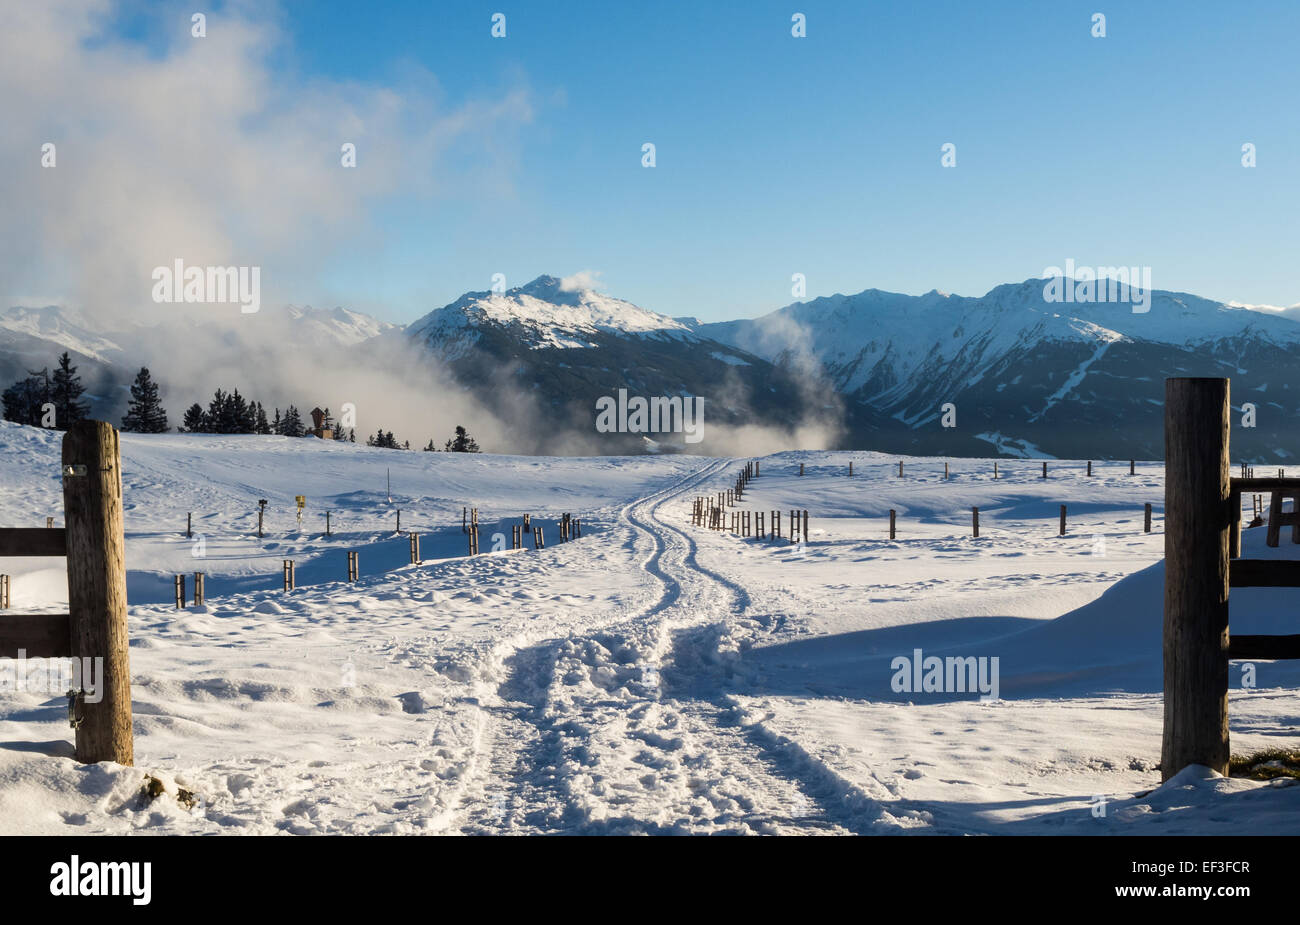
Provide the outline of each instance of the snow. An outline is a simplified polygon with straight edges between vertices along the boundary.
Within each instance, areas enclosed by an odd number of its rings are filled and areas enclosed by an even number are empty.
[[[408,326],[408,335],[435,345],[444,340],[463,343],[467,337],[470,344],[475,336],[472,330],[485,325],[519,326],[527,332],[525,339],[532,349],[554,348],[577,349],[594,346],[582,337],[600,332],[698,340],[688,324],[586,288],[566,288],[560,279],[543,275],[525,286],[500,292],[480,292],[468,293],[449,305],[432,312]]]
[[[808,509],[813,533],[806,547],[737,538],[689,525],[691,499],[731,486],[742,461],[670,455],[579,460],[389,451],[325,441],[190,435],[122,436],[137,767],[75,764],[62,694],[0,694],[0,833],[45,833],[1049,833],[1300,832],[1300,786],[1222,778],[1193,767],[1160,787],[1162,474],[1159,464],[1095,464],[1055,461],[1045,482],[1037,462],[980,460],[953,460],[945,482],[942,459],[889,457],[863,452],[790,452],[764,458],[743,506],[752,511]],[[37,525],[60,513],[59,434],[0,423],[0,524]],[[1300,665],[1259,662],[1254,690],[1234,663],[1230,699],[1234,753],[1294,742]],[[1001,699],[983,704],[977,693],[895,693],[890,660],[919,648],[927,655],[999,658]],[[1233,591],[1234,630],[1288,633],[1300,593],[1286,588]],[[59,562],[7,559],[16,609],[49,609],[67,601]],[[490,553],[492,538],[528,511],[546,528],[547,549]],[[178,612],[168,604],[172,574],[205,571],[208,603]],[[479,507],[483,556],[467,558],[459,521],[463,505]],[[1297,556],[1297,547],[1265,548],[1262,529],[1243,531],[1247,556]],[[397,508],[404,527],[420,531],[424,564],[407,564],[407,538],[394,532]],[[555,521],[565,511],[583,518],[583,538],[560,544]],[[299,588],[279,591],[281,559],[296,559]],[[146,772],[168,791],[150,803],[137,798]],[[341,581],[347,549],[359,550],[360,581]],[[264,539],[255,538],[257,497],[269,499]],[[1142,503],[1155,503],[1155,533],[1142,533]],[[1068,536],[1056,536],[1058,504],[1069,506]],[[308,496],[303,528],[293,518],[293,495]],[[193,511],[201,548],[184,536],[185,514]],[[981,538],[970,538],[970,506],[980,506]],[[889,509],[898,510],[898,540],[886,539]],[[202,801],[193,811],[176,799],[183,787]],[[335,536],[321,535],[328,508]]]
[[[1153,290],[1149,312],[1133,313],[1130,303],[1047,302],[1044,297],[1045,279],[1030,279],[1020,283],[999,285],[981,297],[965,297],[932,291],[918,297],[871,288],[853,295],[838,294],[793,304],[756,319],[698,325],[697,333],[773,361],[796,347],[821,360],[840,390],[851,394],[876,377],[895,385],[865,398],[887,404],[933,376],[929,372],[958,363],[968,384],[981,380],[998,361],[1017,348],[1031,351],[1043,343],[1081,344],[1094,351],[1094,361],[1109,344],[1126,341],[1189,347],[1213,345],[1225,339],[1252,337],[1284,347],[1300,347],[1300,318],[1296,314],[1221,303],[1183,293]]]

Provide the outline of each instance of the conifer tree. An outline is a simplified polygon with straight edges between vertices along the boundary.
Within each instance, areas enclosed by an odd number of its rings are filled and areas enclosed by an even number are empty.
[[[131,399],[128,405],[128,410],[122,421],[122,431],[145,433],[163,433],[169,429],[166,412],[160,403],[158,385],[152,380],[148,367],[142,367],[130,389]]]

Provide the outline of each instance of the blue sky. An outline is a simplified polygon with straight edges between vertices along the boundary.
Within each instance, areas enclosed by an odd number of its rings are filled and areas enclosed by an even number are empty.
[[[504,274],[512,287],[543,273],[599,272],[609,293],[661,312],[713,320],[761,314],[791,302],[791,273],[805,273],[810,297],[873,287],[915,293],[935,288],[971,296],[1062,264],[1151,266],[1154,285],[1218,299],[1280,304],[1300,302],[1295,272],[1297,195],[1300,4],[1293,1],[1230,5],[1190,2],[903,2],[569,3],[285,2],[268,14],[282,32],[269,64],[276,80],[309,87],[316,81],[426,92],[449,110],[523,92],[530,117],[446,152],[431,194],[376,196],[357,222],[384,232],[359,234],[325,264],[295,278],[295,301],[355,306],[395,321],[408,321]],[[175,4],[131,3],[114,13],[109,36],[166,56]],[[791,38],[791,14],[806,13],[808,37]],[[507,38],[490,37],[491,15],[506,13]],[[941,144],[956,144],[957,167],[940,167]],[[1241,145],[1257,146],[1258,167],[1241,166]],[[1093,12],[1106,13],[1106,38],[1091,36]],[[657,167],[641,167],[643,142],[657,147]],[[476,164],[491,162],[491,181],[476,182]],[[370,137],[359,149],[359,171],[370,161]]]

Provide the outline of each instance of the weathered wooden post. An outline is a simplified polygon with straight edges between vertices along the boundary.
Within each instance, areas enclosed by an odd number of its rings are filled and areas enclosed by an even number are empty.
[[[186,605],[186,596],[185,577],[182,573],[174,576],[174,587],[175,609],[184,609]]]
[[[395,532],[399,534],[401,533],[401,509],[396,509],[396,528]]]
[[[259,507],[258,516],[258,530],[257,534],[259,538],[263,538],[263,524],[264,508]]]
[[[849,477],[853,477],[853,463],[854,462],[850,461],[848,467],[848,473]]]
[[[1152,524],[1152,504],[1148,502],[1144,506],[1144,533],[1150,533]]]
[[[1045,460],[1042,464],[1042,473],[1041,477],[1045,480],[1048,476],[1047,467],[1047,463]]]
[[[534,547],[536,549],[544,549],[545,547],[543,532],[542,527],[533,527]]]
[[[287,592],[295,589],[296,584],[295,561],[290,559],[284,559],[282,562],[283,584],[283,590]],[[350,553],[349,570],[350,575],[349,580],[354,580],[355,576],[351,574],[352,572],[352,562]]]
[[[1130,464],[1130,475],[1135,475],[1135,460],[1131,459]]]
[[[979,511],[978,507],[972,507],[972,520],[973,538],[979,538]]]
[[[1066,528],[1067,506],[1063,504],[1060,505],[1059,520],[1059,535],[1063,537],[1066,533]]]
[[[1164,720],[1161,769],[1165,781],[1190,764],[1202,764],[1226,776],[1229,758],[1228,701],[1229,556],[1228,551],[1230,481],[1229,476],[1230,382],[1221,378],[1171,378],[1166,380],[1165,421],[1166,492],[1165,507],[1165,584],[1163,638],[1164,685]]]
[[[420,549],[419,534],[414,532],[409,533],[410,558],[410,562],[417,565],[421,563],[420,554]]]
[[[799,466],[799,475],[802,476],[804,475],[804,463],[801,462]]]
[[[204,572],[194,572],[194,605],[199,606],[203,605],[205,601],[204,580]]]
[[[0,609],[8,609],[10,606],[10,575],[0,575]]]
[[[995,460],[993,464],[993,476],[994,480],[997,480],[999,476],[998,471],[998,462]]]
[[[809,525],[809,515],[807,510],[802,511],[802,536],[805,543],[809,541],[810,536]]]
[[[522,526],[523,532],[528,533],[531,529],[530,523],[530,519],[531,515],[527,513],[523,515],[523,522]]]
[[[326,521],[326,529],[325,533],[326,537],[331,537],[330,511],[325,511]]]
[[[949,463],[945,461],[944,468],[944,476],[945,480],[949,480]]]
[[[103,658],[100,699],[94,704],[78,691],[72,705],[76,722],[76,760],[85,763],[108,761],[133,765],[133,750],[122,489],[118,432],[107,422],[88,420],[73,424],[63,439],[62,457],[71,644],[73,658]]]
[[[890,540],[894,540],[896,537],[896,512],[894,509],[890,509],[889,514],[889,536]]]
[[[348,559],[348,581],[352,582],[358,581],[359,573],[358,553],[355,551],[348,551],[347,555]]]
[[[479,554],[479,542],[478,527],[476,523],[471,523],[469,528],[468,539],[468,553],[470,556]]]
[[[758,460],[754,460],[754,476],[755,478],[759,477],[760,471],[760,464]]]
[[[898,475],[900,478],[903,477],[903,462],[900,460],[898,463]]]
[[[54,518],[51,516],[46,516],[46,528],[51,530],[54,526]]]
[[[192,538],[192,512],[187,512],[187,527],[186,534],[187,538]]]
[[[462,522],[462,533],[468,533],[468,506],[463,507]]]
[[[1280,543],[1280,531],[1283,519],[1283,495],[1281,491],[1275,490],[1271,492],[1266,537],[1266,545],[1272,548],[1277,548]]]
[[[1092,462],[1088,460],[1087,465],[1087,476],[1090,477],[1092,476]]]

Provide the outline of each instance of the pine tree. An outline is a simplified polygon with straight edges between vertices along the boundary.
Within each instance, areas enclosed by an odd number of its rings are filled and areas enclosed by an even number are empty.
[[[59,359],[59,364],[52,377],[51,399],[56,409],[56,428],[66,430],[73,424],[86,418],[90,407],[79,399],[85,390],[76,371],[77,367],[71,364],[69,353],[65,351]]]
[[[274,410],[274,418],[271,424],[271,433],[278,435],[283,435],[283,423],[280,412],[277,406]]]
[[[453,439],[447,441],[445,448],[447,452],[455,452],[478,453],[480,449],[477,443],[468,433],[465,427],[458,425],[455,429],[455,435]]]
[[[44,410],[43,406],[51,401],[48,370],[43,369],[39,372],[29,371],[27,378],[17,381],[4,391],[2,398],[5,419],[11,421],[32,426],[43,426]]]
[[[348,439],[350,443],[355,443],[355,429],[350,427],[349,431],[349,435]]]
[[[423,451],[436,452],[436,447],[434,446],[434,442],[431,438],[427,446],[423,447]]]
[[[145,433],[162,433],[169,430],[166,412],[160,404],[158,385],[152,381],[148,367],[142,367],[130,389],[131,395],[127,413],[122,420],[122,431]]]
[[[290,405],[286,410],[282,425],[282,435],[292,437],[302,437],[305,433],[299,413],[295,405]]]
[[[204,411],[198,403],[194,403],[190,407],[184,414],[182,426],[182,430],[193,433],[204,432],[207,428]]]
[[[209,403],[207,411],[204,417],[204,431],[215,433],[225,433],[229,402],[227,394],[219,386]]]
[[[261,435],[266,435],[272,433],[264,408],[259,400],[256,404],[256,411],[254,433]]]
[[[253,433],[255,420],[249,405],[241,395],[236,387],[229,396],[227,418],[228,433]]]

